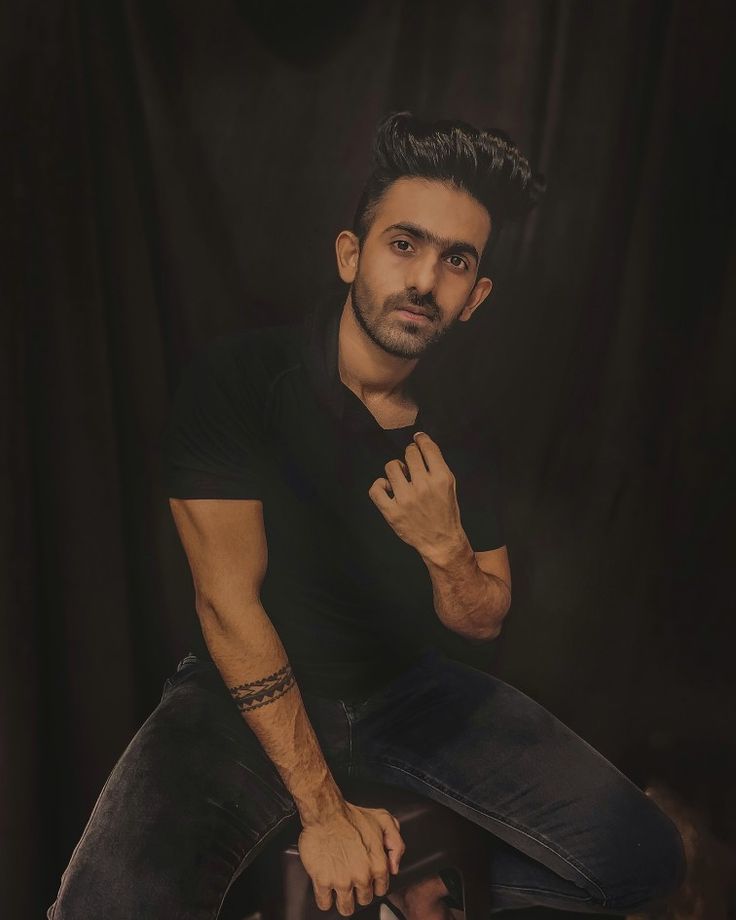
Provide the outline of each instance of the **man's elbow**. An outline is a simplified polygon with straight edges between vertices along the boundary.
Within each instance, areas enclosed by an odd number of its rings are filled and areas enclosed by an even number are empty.
[[[482,645],[490,643],[500,636],[502,629],[500,624],[491,627],[484,627],[476,631],[470,636],[468,637],[473,644],[478,645]]]
[[[492,620],[489,620],[478,627],[471,638],[477,644],[484,644],[493,641],[499,637],[502,631],[503,623],[510,607],[510,596],[508,601],[501,610],[495,612]]]
[[[200,596],[196,598],[195,607],[203,635],[206,639],[214,637],[221,638],[229,633],[230,621],[222,605]]]
[[[224,633],[239,632],[244,622],[259,616],[262,611],[262,607],[258,596],[243,592],[240,596],[222,596],[214,597],[198,593],[195,600],[195,609],[203,631]]]

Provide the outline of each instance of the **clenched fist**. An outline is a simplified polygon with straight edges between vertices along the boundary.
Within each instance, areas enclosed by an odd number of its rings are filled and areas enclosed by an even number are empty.
[[[405,451],[405,463],[396,458],[385,465],[386,476],[376,479],[370,488],[368,494],[391,527],[403,541],[412,546],[424,557],[441,546],[456,543],[463,533],[456,493],[456,481],[435,441],[425,432],[417,432]]]

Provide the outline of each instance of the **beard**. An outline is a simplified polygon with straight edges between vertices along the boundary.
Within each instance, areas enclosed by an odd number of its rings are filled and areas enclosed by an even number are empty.
[[[351,288],[351,304],[356,321],[371,340],[386,352],[398,357],[413,359],[426,354],[445,336],[456,323],[457,319],[441,324],[441,312],[431,295],[423,298],[411,290],[388,295],[380,307],[368,285],[358,271]],[[430,322],[420,319],[415,322],[400,317],[394,312],[410,304],[428,311]]]

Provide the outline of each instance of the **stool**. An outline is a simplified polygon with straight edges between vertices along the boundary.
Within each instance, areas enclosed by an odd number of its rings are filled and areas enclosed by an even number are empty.
[[[490,882],[490,834],[450,809],[416,793],[385,784],[345,779],[340,786],[348,802],[366,807],[384,807],[400,821],[400,834],[407,846],[397,875],[389,875],[389,891],[396,891],[452,867],[458,871],[462,882],[465,920],[487,920],[491,907]],[[239,920],[335,920],[342,917],[335,906],[323,912],[316,904],[312,883],[301,862],[296,844],[302,827],[296,816],[284,830],[283,835],[250,865],[256,870],[260,901],[258,912],[237,909],[237,885],[232,888],[227,900],[228,908],[222,916]],[[380,899],[375,897],[371,904],[364,906],[356,904],[354,915],[369,920],[379,920]]]

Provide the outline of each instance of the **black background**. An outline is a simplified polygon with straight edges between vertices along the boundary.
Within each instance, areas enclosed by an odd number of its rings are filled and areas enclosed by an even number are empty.
[[[0,683],[0,764],[3,907],[9,917],[39,916],[53,898],[62,871],[109,769],[159,697],[162,682],[197,630],[189,575],[158,480],[160,432],[184,361],[213,336],[254,325],[293,321],[334,283],[333,237],[349,222],[368,167],[369,142],[378,119],[396,108],[506,129],[548,180],[548,194],[538,211],[499,241],[492,295],[473,319],[475,348],[466,354],[459,392],[483,393],[501,454],[515,598],[502,638],[475,659],[542,702],[640,782],[659,776],[711,811],[719,834],[734,835],[734,728],[733,473],[736,244],[733,192],[736,125],[734,13],[727,0],[581,2],[377,2],[304,6],[301,12],[242,2],[30,2],[2,7],[2,351],[3,442]]]

